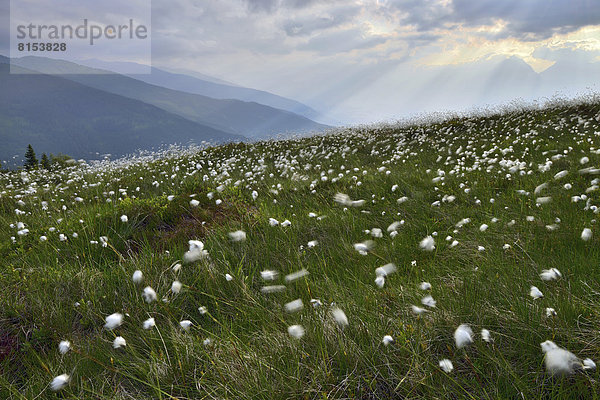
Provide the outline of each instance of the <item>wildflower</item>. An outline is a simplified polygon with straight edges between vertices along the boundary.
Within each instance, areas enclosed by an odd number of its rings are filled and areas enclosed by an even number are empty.
[[[301,310],[303,307],[303,303],[301,299],[297,299],[290,302],[286,303],[284,307],[287,312],[295,312]]]
[[[413,305],[411,307],[412,312],[416,315],[420,315],[426,312],[427,312],[427,310],[423,308]]]
[[[68,384],[70,380],[70,376],[67,374],[63,374],[56,377],[51,381],[50,386],[51,390],[54,391],[58,391],[64,388]]]
[[[288,327],[288,334],[293,337],[297,339],[299,339],[304,336],[305,331],[303,327],[300,325],[292,325]]]
[[[279,225],[279,221],[273,218],[269,218],[269,222],[270,226],[274,226],[272,227]]]
[[[555,280],[561,277],[562,276],[559,270],[555,268],[550,268],[552,269],[543,270],[540,274],[540,278],[545,281]]]
[[[286,287],[283,285],[273,285],[271,286],[265,286],[261,288],[261,292],[266,294],[270,293],[274,293],[278,292],[285,291]]]
[[[318,299],[311,299],[310,302],[314,308],[316,308],[322,305],[322,302]]]
[[[369,240],[368,240],[361,243],[358,243],[354,244],[354,248],[362,255],[366,255],[374,246],[374,242]]]
[[[67,353],[70,349],[71,348],[71,344],[69,341],[65,340],[64,340],[60,342],[58,347],[59,349],[59,353],[63,355]]]
[[[419,245],[421,249],[422,249],[426,251],[433,251],[435,248],[435,241],[432,236],[428,236],[421,240],[421,241]]]
[[[396,267],[393,263],[389,263],[381,267],[378,267],[375,271],[376,276],[380,276],[384,277],[396,272],[397,268]]]
[[[486,329],[482,329],[481,332],[482,339],[486,342],[490,343],[491,342],[494,340],[491,337],[490,331]]]
[[[348,325],[348,320],[346,315],[342,310],[338,308],[335,308],[331,310],[331,314],[337,324],[342,328]]]
[[[227,281],[231,281],[233,280],[233,276],[227,273],[226,275],[225,273],[225,278]]]
[[[148,330],[155,326],[155,319],[151,317],[152,318],[149,318],[143,322],[143,329]]]
[[[190,199],[190,203],[189,201],[190,206],[195,207],[199,206],[200,202],[198,200],[194,199],[192,199],[191,201]]]
[[[536,187],[534,191],[534,194],[537,195],[543,190],[547,188],[548,186],[548,182],[541,184]]]
[[[531,286],[530,292],[530,296],[535,300],[536,299],[543,297],[543,295],[541,291],[535,286]]]
[[[171,290],[174,294],[178,294],[181,290],[182,286],[181,282],[180,282],[176,280],[172,283]]]
[[[191,326],[192,326],[192,322],[188,320],[182,320],[181,322],[180,320],[180,325],[183,330],[188,331],[189,331]]]
[[[452,363],[451,361],[447,359],[444,359],[439,361],[439,365],[442,370],[447,373],[448,373],[452,372],[454,368]]]
[[[266,281],[272,281],[276,279],[278,275],[278,272],[274,270],[263,270],[265,271],[261,271],[261,278]]]
[[[251,194],[254,201],[255,200],[256,200],[258,196],[258,193],[255,189],[254,192],[253,190]]]
[[[121,325],[123,321],[123,315],[119,313],[114,313],[106,317],[106,322],[104,326],[106,329],[111,330]]]
[[[420,289],[424,291],[427,290],[431,289],[431,284],[428,282],[422,282],[420,285]]]
[[[558,315],[554,308],[551,308],[549,307],[545,309],[546,316],[547,318]]]
[[[126,341],[122,336],[118,336],[114,339],[113,344],[113,348],[117,349],[122,347],[126,346]]]
[[[246,239],[246,234],[244,231],[240,230],[232,232],[231,232],[228,234],[231,240],[235,242],[245,241]]]
[[[421,299],[422,304],[429,307],[434,308],[436,307],[436,302],[431,295],[430,295],[423,297],[422,301]]]
[[[136,270],[133,274],[132,279],[135,284],[139,284],[141,283],[143,279],[143,275],[142,271],[138,270]]]
[[[594,361],[589,358],[587,358],[583,360],[583,369],[586,370],[592,370],[596,369],[596,365]]]
[[[142,293],[142,295],[144,299],[147,303],[150,303],[157,300],[157,295],[153,288],[149,286],[148,286],[146,287],[145,287]]]
[[[301,278],[309,274],[309,272],[305,269],[304,268],[299,271],[289,274],[285,276],[285,281],[288,283]]]
[[[564,170],[555,174],[554,177],[555,180],[558,180],[568,175],[568,171]]]
[[[592,232],[591,229],[588,228],[584,228],[581,235],[581,239],[585,241],[589,241],[590,240],[592,236]]]
[[[201,306],[198,308],[198,312],[202,315],[204,315],[208,312],[207,307],[203,306]]]
[[[488,225],[484,223],[484,224],[481,225],[479,229],[482,232],[486,231],[488,229]]]
[[[204,246],[203,242],[196,240],[191,240],[187,243],[189,243],[189,249],[184,255],[184,262],[189,263],[194,262],[200,259],[208,256],[208,251],[204,250]]]
[[[313,247],[317,246],[318,242],[317,240],[312,240],[314,241],[309,241],[307,244],[307,245],[309,248],[313,248]]]
[[[372,236],[375,238],[379,238],[383,237],[383,234],[381,229],[379,228],[372,228],[370,232],[371,236]]]
[[[128,216],[126,215],[122,215],[120,218],[123,223],[129,222],[128,221]]]
[[[207,338],[203,340],[203,345],[206,346],[210,345],[211,343],[211,339],[209,338]]]
[[[548,340],[540,344],[542,351],[545,355],[544,360],[547,371],[553,375],[559,375],[572,374],[575,370],[582,367],[580,360],[572,353],[557,346],[554,342]]]
[[[281,224],[282,227],[287,227],[291,225],[291,221],[290,221],[286,219],[287,220],[284,220]]]
[[[389,335],[385,335],[383,338],[382,343],[386,346],[394,341],[394,339]]]
[[[473,335],[472,329],[466,324],[462,324],[454,331],[454,337],[457,348],[462,348],[472,343],[473,341],[472,337]]]

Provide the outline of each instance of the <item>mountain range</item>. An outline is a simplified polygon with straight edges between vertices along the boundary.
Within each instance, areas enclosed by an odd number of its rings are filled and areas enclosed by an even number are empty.
[[[6,161],[18,156],[14,162],[19,165],[20,155],[30,142],[39,153],[65,153],[78,158],[94,158],[103,153],[119,156],[141,149],[148,149],[171,143],[187,144],[208,141],[215,143],[231,141],[264,139],[277,134],[296,133],[324,130],[329,127],[297,114],[263,104],[235,99],[218,99],[156,85],[121,74],[60,60],[41,57],[25,57],[11,60],[0,56],[0,83],[3,89],[0,93],[0,159]],[[167,85],[169,76],[173,76],[173,88],[183,79],[201,85],[202,79],[156,70],[157,79]],[[227,86],[221,83],[213,84]]]

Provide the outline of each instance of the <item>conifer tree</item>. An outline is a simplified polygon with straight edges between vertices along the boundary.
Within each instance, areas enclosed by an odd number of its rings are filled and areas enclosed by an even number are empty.
[[[41,165],[44,169],[48,170],[51,168],[51,164],[49,159],[46,154],[47,153],[43,153],[41,159]]]
[[[29,144],[27,148],[27,150],[25,154],[25,161],[24,166],[27,170],[28,169],[36,168],[38,164],[38,160],[37,159],[33,148],[31,144]]]

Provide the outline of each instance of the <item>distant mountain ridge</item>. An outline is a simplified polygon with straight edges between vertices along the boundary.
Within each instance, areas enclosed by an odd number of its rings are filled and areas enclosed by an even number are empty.
[[[256,139],[263,139],[279,134],[321,131],[329,127],[296,114],[257,103],[238,100],[220,99],[174,90],[108,71],[88,67],[67,61],[32,56],[12,59],[12,63],[31,70],[58,74],[64,78],[94,88],[145,102],[195,122],[223,131]]]
[[[105,152],[118,156],[134,152],[139,149],[150,149],[169,144],[200,144],[204,141],[215,143],[246,140],[243,136],[233,134],[196,123],[143,102],[103,91],[58,76],[35,74],[31,70],[21,69],[22,74],[10,74],[7,57],[0,57],[0,144],[0,160],[10,161],[14,155],[23,156],[27,144],[32,144],[37,153],[63,153],[78,158],[95,159]]]
[[[144,66],[139,64],[126,62],[108,62],[100,60],[84,60],[77,63],[87,66],[115,72],[155,85],[184,92],[201,95],[217,99],[228,99],[254,102],[300,115],[312,120],[317,120],[323,117],[316,111],[308,106],[296,101],[264,91],[244,87],[228,82],[201,74],[184,71],[178,72],[162,68]],[[134,71],[148,71],[152,73],[139,73]]]

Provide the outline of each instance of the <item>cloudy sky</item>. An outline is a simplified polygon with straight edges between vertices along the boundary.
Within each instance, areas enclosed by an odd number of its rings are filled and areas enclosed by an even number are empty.
[[[600,70],[600,0],[217,0],[152,0],[152,61],[154,65],[196,71],[242,85],[265,90],[302,101],[333,119],[343,122],[362,122],[403,117],[414,113],[445,109],[467,109],[519,97],[529,99],[550,95],[556,91],[580,91],[594,85],[600,77],[595,71]],[[93,54],[97,58],[123,60],[123,54]],[[6,55],[7,35],[3,35],[0,50]],[[6,15],[8,0],[0,0],[2,15]]]

